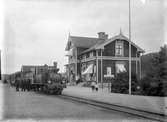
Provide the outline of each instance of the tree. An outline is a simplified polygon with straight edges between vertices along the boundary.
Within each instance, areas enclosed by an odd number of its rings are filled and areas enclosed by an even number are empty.
[[[111,89],[111,92],[117,93],[121,93],[128,94],[129,84],[129,74],[127,72],[123,72],[118,74],[116,74],[118,75],[114,78]],[[137,86],[139,85],[137,79],[136,75],[134,74],[132,74],[132,93],[137,91]]]
[[[149,71],[146,75],[141,81],[142,94],[144,95],[159,96],[167,96],[167,91],[166,93],[167,89],[167,45],[163,45],[165,46],[161,47],[159,52],[158,55],[154,55],[154,56],[151,61],[151,65]]]
[[[153,61],[151,60],[158,55],[159,55],[158,52],[154,52],[156,53],[151,53],[144,55],[141,56],[141,64],[142,68],[141,71],[142,75],[141,73],[142,78],[146,76],[148,72],[149,74],[150,71],[151,66],[152,68],[152,63],[149,63]]]

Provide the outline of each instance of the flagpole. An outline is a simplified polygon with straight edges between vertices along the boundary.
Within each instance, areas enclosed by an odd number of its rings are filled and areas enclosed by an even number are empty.
[[[131,0],[129,0],[129,93],[131,96]]]

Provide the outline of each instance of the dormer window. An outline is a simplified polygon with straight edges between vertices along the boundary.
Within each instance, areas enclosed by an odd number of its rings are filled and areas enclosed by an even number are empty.
[[[93,57],[93,52],[90,52],[89,55],[89,57]]]
[[[123,41],[116,41],[115,48],[115,56],[123,56]]]

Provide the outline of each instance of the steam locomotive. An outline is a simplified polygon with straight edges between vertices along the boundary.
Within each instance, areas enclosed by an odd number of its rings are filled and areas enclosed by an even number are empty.
[[[47,69],[45,72],[34,75],[34,79],[32,80],[31,85],[32,89],[36,89],[40,90],[45,93],[50,94],[55,94],[59,95],[62,94],[63,89],[65,86],[66,85],[62,82],[63,80],[63,79],[61,75],[61,74],[58,73],[57,70],[51,69]]]
[[[30,89],[36,91],[40,91],[49,94],[55,94],[59,95],[62,94],[63,89],[67,86],[66,85],[61,74],[59,72],[58,74],[59,70],[57,67],[57,63],[54,63],[54,66],[50,66],[46,65],[42,66],[22,66],[21,71],[13,74],[11,76],[11,83],[9,84],[13,85],[11,86],[16,85],[16,80],[19,81],[20,84],[26,84],[27,82],[28,81]]]

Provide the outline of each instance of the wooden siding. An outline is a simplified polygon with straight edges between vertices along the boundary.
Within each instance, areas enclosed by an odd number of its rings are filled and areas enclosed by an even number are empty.
[[[129,43],[126,41],[124,41],[124,55],[125,57],[129,57]],[[131,55],[132,57],[136,57],[137,49],[137,48],[132,45],[131,46]]]
[[[103,55],[106,56],[115,56],[115,42],[116,41],[112,42],[104,47],[104,50]]]
[[[115,56],[115,44],[116,40],[110,43],[104,47],[103,56]],[[128,57],[129,55],[129,43],[127,41],[123,40],[124,41],[123,44],[124,48],[123,46],[124,52],[123,50],[124,54],[124,57]],[[132,48],[131,53],[132,51],[132,57],[136,57],[137,49],[137,48],[132,45],[131,48],[132,46],[131,50]],[[101,55],[100,51],[98,51],[98,55],[100,56]],[[137,56],[139,57],[139,53]]]

